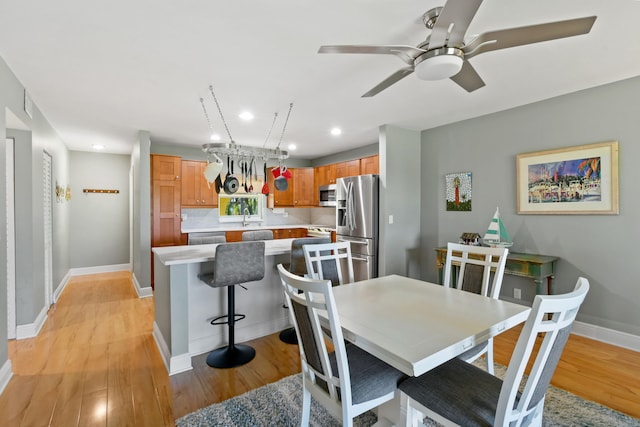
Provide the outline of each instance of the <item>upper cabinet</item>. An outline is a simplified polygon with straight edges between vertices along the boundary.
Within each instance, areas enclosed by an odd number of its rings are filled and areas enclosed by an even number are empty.
[[[319,206],[319,187],[336,183],[337,178],[368,174],[379,174],[379,155],[374,155],[369,157],[325,165],[314,167],[314,205]]]
[[[351,176],[356,176],[361,174],[360,169],[360,158],[355,160],[348,161],[337,163],[335,166],[336,170],[335,177],[339,178]]]
[[[367,157],[360,159],[360,175],[373,174],[379,174],[379,155],[376,155]]]
[[[213,183],[209,184],[204,176],[204,171],[207,166],[207,162],[203,161],[194,161],[182,160],[182,186],[181,203],[183,207],[197,208],[201,207],[206,208],[214,208],[218,206],[218,195],[215,190],[215,186]]]
[[[268,172],[268,183],[270,191],[273,195],[273,207],[311,207],[316,206],[314,196],[315,191],[314,180],[314,168],[288,168],[292,174],[292,178],[288,182],[288,188],[283,191],[276,189],[275,182],[271,169]]]
[[[175,181],[179,181],[181,173],[181,157],[164,155],[154,155],[151,156],[152,160],[152,180]]]
[[[308,207],[315,206],[315,201],[314,170],[313,168],[295,168],[293,171],[293,199],[294,207]]]
[[[325,165],[314,168],[314,180],[316,187],[324,186],[336,183],[336,164],[328,164],[330,165]]]

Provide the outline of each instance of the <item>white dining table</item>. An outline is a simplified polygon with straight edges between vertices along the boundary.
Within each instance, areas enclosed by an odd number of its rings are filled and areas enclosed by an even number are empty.
[[[332,288],[343,332],[345,339],[351,342],[410,376],[418,376],[459,355],[474,346],[526,320],[530,311],[530,307],[490,298],[436,284],[396,275],[390,275]]]

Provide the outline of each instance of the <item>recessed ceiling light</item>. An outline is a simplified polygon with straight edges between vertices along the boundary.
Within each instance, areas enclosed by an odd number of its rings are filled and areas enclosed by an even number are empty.
[[[342,131],[340,128],[334,127],[336,128],[331,129],[331,134],[335,136],[341,135]]]
[[[288,149],[292,151],[296,150],[296,148],[297,148],[295,144],[289,144],[288,147]]]
[[[93,144],[92,147],[93,149],[98,150],[102,150],[106,147],[104,145],[100,144]]]
[[[243,111],[239,116],[242,120],[249,121],[253,119],[254,117],[254,116],[251,112],[247,111]]]
[[[215,133],[210,136],[211,141],[212,140],[215,141],[219,141],[221,138],[219,134],[215,134]]]

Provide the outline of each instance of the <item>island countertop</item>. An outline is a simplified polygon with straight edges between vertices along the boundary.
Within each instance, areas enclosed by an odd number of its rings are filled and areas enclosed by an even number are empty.
[[[182,264],[199,263],[211,261],[215,260],[215,250],[219,244],[206,244],[202,245],[197,245],[158,247],[152,248],[153,253],[156,255],[156,259],[166,266]],[[265,256],[271,256],[290,253],[292,238],[285,239],[265,240]]]

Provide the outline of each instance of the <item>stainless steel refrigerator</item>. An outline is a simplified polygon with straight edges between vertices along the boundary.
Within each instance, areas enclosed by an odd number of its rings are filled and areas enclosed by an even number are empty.
[[[379,190],[379,175],[361,175],[352,177],[338,178],[336,186],[336,241],[346,241],[351,242],[351,249],[353,261],[355,280],[357,281],[377,277],[378,271],[378,234]]]

